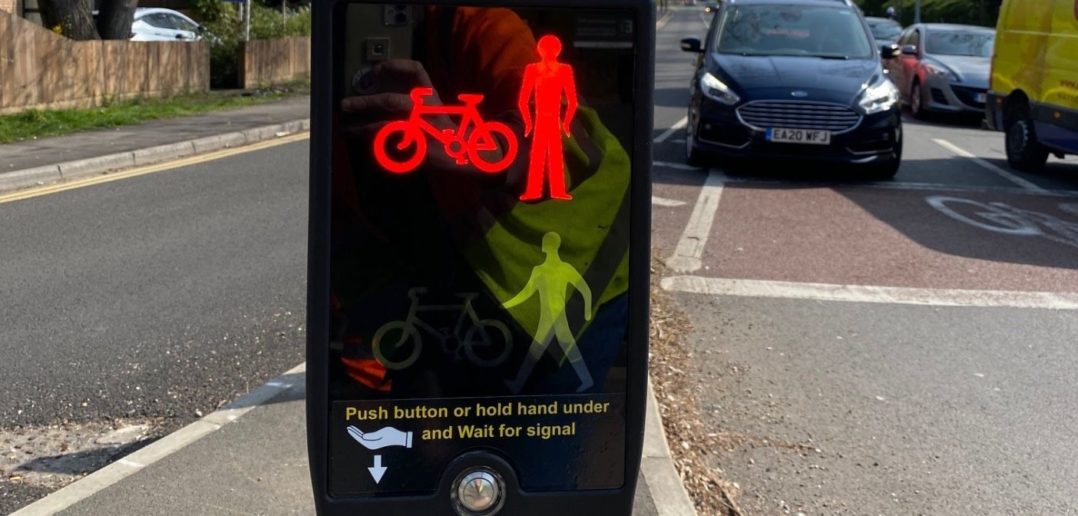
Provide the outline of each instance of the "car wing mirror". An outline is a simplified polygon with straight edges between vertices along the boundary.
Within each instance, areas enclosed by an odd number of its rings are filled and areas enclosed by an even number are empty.
[[[701,53],[703,52],[702,43],[699,38],[683,38],[680,43],[681,50],[686,52]]]
[[[901,54],[906,55],[914,56],[918,54],[918,49],[916,45],[905,45],[901,47]]]
[[[896,44],[885,44],[880,46],[880,52],[881,58],[886,59],[890,59],[894,58],[899,55],[901,51],[900,47]]]

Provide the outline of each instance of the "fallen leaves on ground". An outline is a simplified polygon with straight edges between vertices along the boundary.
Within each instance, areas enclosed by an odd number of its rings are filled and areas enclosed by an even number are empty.
[[[721,470],[711,466],[711,455],[721,449],[729,449],[737,438],[706,427],[701,418],[698,392],[703,388],[689,372],[692,355],[685,343],[692,329],[690,320],[679,308],[676,301],[658,286],[658,280],[662,277],[663,267],[659,259],[653,259],[651,296],[649,369],[666,436],[676,468],[699,513],[703,515],[742,516],[742,512],[736,502],[739,492],[735,484],[724,479]]]

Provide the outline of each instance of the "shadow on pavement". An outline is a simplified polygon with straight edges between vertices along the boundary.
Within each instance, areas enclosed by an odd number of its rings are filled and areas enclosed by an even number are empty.
[[[955,127],[971,128],[974,129],[983,128],[987,129],[985,117],[981,114],[926,113],[923,118],[919,119],[914,117],[907,110],[903,115],[903,123],[910,126],[927,126],[948,128]]]
[[[120,458],[132,453],[155,441],[155,439],[146,439],[120,446],[107,446],[76,452],[42,457],[38,457],[22,464],[13,470],[13,473],[25,472],[48,473],[66,475],[79,475],[92,472],[101,468]]]
[[[275,379],[274,382],[291,385],[292,387],[284,389],[273,397],[267,400],[263,400],[253,397],[243,397],[223,407],[225,409],[236,409],[245,408],[253,406],[272,404],[303,400],[305,399],[305,373],[291,373]]]

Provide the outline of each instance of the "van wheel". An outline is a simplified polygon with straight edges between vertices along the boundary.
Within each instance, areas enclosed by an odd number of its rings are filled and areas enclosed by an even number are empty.
[[[1013,122],[1007,130],[1006,143],[1006,152],[1009,165],[1016,170],[1028,172],[1038,172],[1044,169],[1049,153],[1047,149],[1038,141],[1032,120],[1027,116]]]

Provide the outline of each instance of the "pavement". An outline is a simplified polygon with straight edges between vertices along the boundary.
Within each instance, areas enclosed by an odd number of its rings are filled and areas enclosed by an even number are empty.
[[[20,516],[47,514],[313,514],[314,507],[306,454],[303,365],[299,366],[226,406],[13,513]],[[7,144],[0,146],[0,191],[10,191],[95,176],[156,163],[168,167],[182,157],[215,152],[301,133],[309,127],[307,97],[297,97],[261,106],[187,117],[115,129]],[[634,516],[686,516],[696,514],[675,470],[652,394],[649,398],[645,450],[636,495]]]
[[[231,110],[218,111],[200,115],[161,120],[107,130],[90,131],[55,137],[41,138],[0,145],[0,191],[8,191],[97,175],[111,171],[165,162],[189,156],[246,145],[305,131],[309,128],[309,96],[295,96],[281,101]]]
[[[304,368],[299,366],[224,408],[15,513],[19,516],[39,514],[90,515],[111,514],[233,514],[258,515],[313,514],[313,500],[307,458],[304,418]],[[670,476],[655,475],[653,462],[663,455],[666,446],[655,426],[649,430],[645,465],[638,482],[633,514],[637,516],[690,515],[685,506],[668,500],[681,485],[669,486]],[[653,404],[649,411],[650,423],[658,423]]]

